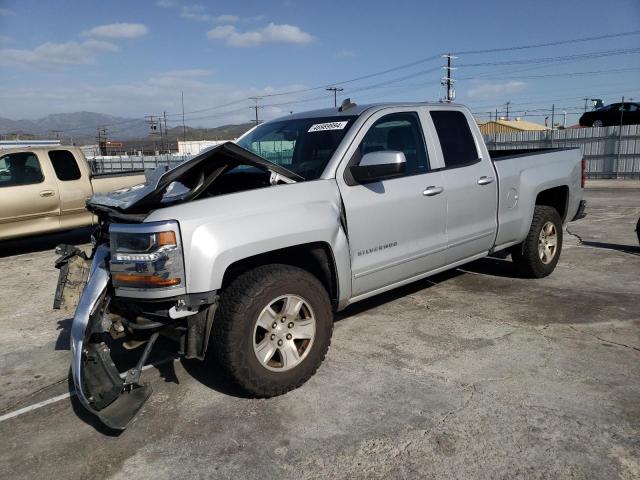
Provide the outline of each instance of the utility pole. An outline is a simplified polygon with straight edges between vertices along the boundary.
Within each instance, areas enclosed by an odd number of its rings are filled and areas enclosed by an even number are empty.
[[[452,60],[457,58],[450,53],[442,56],[443,58],[447,58],[447,65],[441,68],[446,69],[446,77],[441,79],[441,84],[446,87],[446,93],[445,97],[442,101],[449,103],[453,101],[455,97],[455,90],[453,89],[453,85],[456,81],[452,77],[452,70],[455,70],[457,68],[452,67]]]
[[[163,111],[164,125],[165,136],[166,142],[167,153],[169,153],[170,147],[170,145],[168,137],[167,120],[166,117],[166,111]]]
[[[344,89],[345,88],[335,87],[329,87],[324,89],[327,91],[332,91],[334,96],[334,107],[337,107],[337,92],[339,91],[343,91]]]
[[[511,102],[509,101],[507,101],[506,104],[506,120],[509,120],[509,107]]]
[[[151,115],[145,117],[145,121],[149,126],[151,135],[156,135],[160,134],[161,138],[161,149],[163,145],[162,138],[162,125],[160,121],[160,117]],[[157,145],[154,140],[154,149]]]
[[[182,117],[183,137],[183,142],[186,142],[186,131],[185,122],[184,103],[184,93],[185,92],[181,91],[181,95],[182,113]]]
[[[60,140],[60,134],[64,133],[63,132],[62,130],[51,130],[51,133],[55,135],[56,139]]]
[[[552,104],[551,124],[551,139],[550,144],[551,142],[551,148],[553,148],[554,134],[554,122],[555,108],[555,104]]]
[[[623,114],[624,112],[624,97],[623,95],[621,101],[622,103],[620,109],[620,122],[619,127],[618,144],[617,153],[616,168],[615,170],[616,174],[616,178],[619,178],[619,173],[622,145],[621,141],[622,139]]]
[[[107,153],[106,148],[107,150],[107,145],[108,131],[106,127],[97,127],[97,131],[96,140],[98,145],[98,149],[101,155],[105,156]]]
[[[585,103],[584,106],[584,113],[588,112],[587,111],[587,107],[589,98],[584,98]]]
[[[256,105],[249,107],[255,110],[255,121],[256,127],[260,122],[258,114],[258,109],[261,108],[258,103],[261,98],[263,97],[250,97],[250,100],[254,100]]]

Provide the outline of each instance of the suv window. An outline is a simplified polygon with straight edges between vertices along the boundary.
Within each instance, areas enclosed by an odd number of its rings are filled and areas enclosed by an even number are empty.
[[[0,157],[0,187],[7,187],[34,184],[40,183],[44,181],[44,177],[37,156],[31,152],[21,152],[19,153],[8,154]]]
[[[81,173],[74,155],[69,150],[53,150],[49,152],[49,157],[53,166],[57,178],[62,181],[69,181],[81,179]]]
[[[444,159],[445,168],[456,167],[470,164],[478,161],[479,157],[473,137],[466,117],[462,112],[456,111],[432,111],[431,114],[440,143]]]
[[[361,157],[370,152],[383,151],[399,151],[404,153],[407,164],[405,173],[409,175],[429,171],[429,163],[418,115],[414,111],[405,113],[395,113],[384,116],[377,120],[365,135],[359,147],[359,153]]]

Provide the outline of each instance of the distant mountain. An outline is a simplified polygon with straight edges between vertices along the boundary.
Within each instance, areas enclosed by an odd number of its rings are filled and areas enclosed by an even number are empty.
[[[107,135],[110,140],[151,140],[149,133],[149,126],[141,119],[133,119],[113,116],[92,112],[75,112],[73,113],[52,114],[39,119],[31,120],[13,120],[0,117],[0,135],[13,137],[17,136],[25,139],[40,138],[56,138],[56,132],[65,144],[73,140],[75,144],[88,143],[94,143],[98,127],[107,127]],[[252,123],[236,125],[225,125],[213,128],[186,127],[186,140],[214,140],[233,139],[238,137],[252,127]],[[181,126],[169,128],[167,137],[170,141],[183,140],[183,130]],[[159,134],[152,137],[159,139]]]
[[[145,137],[148,133],[150,127],[141,119],[131,119],[92,112],[76,112],[72,113],[53,114],[34,120],[13,120],[0,117],[0,134],[5,135],[23,134],[51,138],[56,136],[56,131],[66,140],[70,138],[81,140],[95,139],[97,127],[106,127],[110,138],[120,138],[124,139]]]

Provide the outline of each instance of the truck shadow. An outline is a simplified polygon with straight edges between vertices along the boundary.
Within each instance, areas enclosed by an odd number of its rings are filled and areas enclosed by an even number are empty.
[[[44,235],[0,241],[0,258],[21,254],[38,252],[52,250],[59,244],[65,244],[79,245],[89,243],[90,241],[91,227],[86,227],[80,229]]]
[[[640,256],[640,246],[616,244],[600,242],[590,241],[582,241],[582,245],[595,248],[618,251],[620,252],[638,256]]]

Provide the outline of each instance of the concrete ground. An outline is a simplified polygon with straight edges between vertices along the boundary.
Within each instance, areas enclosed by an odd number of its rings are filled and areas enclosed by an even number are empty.
[[[245,399],[215,373],[192,362],[170,362],[144,372],[143,379],[152,385],[155,393],[129,428],[118,436],[104,430],[68,398],[54,399],[67,391],[70,319],[51,308],[57,273],[53,266],[53,246],[60,241],[83,243],[87,232],[2,244],[0,250],[0,472],[2,478],[256,478],[640,478],[640,250],[634,230],[640,211],[640,187],[620,189],[592,181],[586,195],[589,205],[587,218],[569,225],[559,266],[550,277],[536,281],[515,278],[507,260],[486,259],[359,304],[338,315],[329,355],[317,374],[304,387],[280,397],[265,400]],[[50,404],[15,414],[18,410],[54,398]]]

